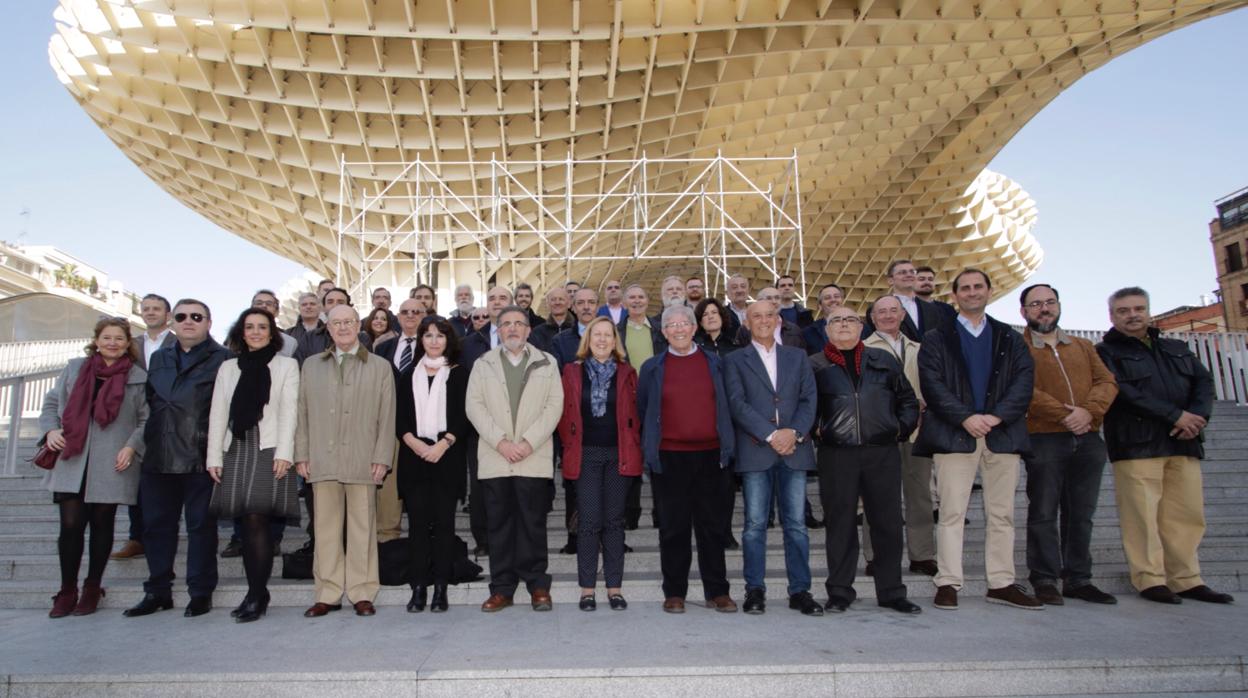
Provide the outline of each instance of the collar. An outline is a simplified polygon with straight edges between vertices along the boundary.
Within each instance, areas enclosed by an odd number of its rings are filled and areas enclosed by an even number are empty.
[[[498,349],[503,359],[511,359],[512,355],[500,341]],[[522,349],[518,360],[522,360],[530,355],[530,345],[526,342]]]
[[[641,317],[640,321],[635,321],[632,315],[627,315],[626,320],[628,324],[641,328],[641,327],[650,328],[649,317],[643,314]]]
[[[171,328],[167,327],[153,340],[147,332],[143,332],[144,341],[158,344],[163,342],[171,333]]]
[[[1029,338],[1031,344],[1034,348],[1041,349],[1046,346],[1046,342],[1037,334],[1032,332],[1030,328],[1025,329],[1025,335]],[[1059,327],[1056,331],[1057,344],[1072,344],[1072,339]]]
[[[988,316],[985,314],[982,319],[981,323],[978,325],[973,324],[970,319],[960,313],[957,316],[957,321],[969,330],[973,332],[980,330],[988,323]]]
[[[577,324],[577,333],[578,337],[584,335],[587,325],[583,324],[578,321]]]
[[[677,352],[674,347],[668,345],[668,351],[673,355],[680,357],[685,357],[693,355],[694,353],[698,351],[698,347],[696,343],[692,343],[691,346],[690,351],[683,353]]]
[[[769,350],[757,341],[752,339],[751,343],[756,350],[762,355],[769,356],[775,354],[779,345],[774,342]]]
[[[359,358],[363,358],[363,354],[367,352],[363,352],[363,348],[358,342],[349,350],[343,351],[334,344],[332,355],[335,359],[341,361],[346,355],[353,355]]]

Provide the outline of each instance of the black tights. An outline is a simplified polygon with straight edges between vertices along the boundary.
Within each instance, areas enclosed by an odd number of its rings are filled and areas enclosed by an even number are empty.
[[[248,597],[259,600],[265,592],[271,575],[273,566],[274,546],[269,527],[270,517],[266,514],[245,514],[242,518],[242,557],[248,584]]]
[[[62,588],[76,588],[84,546],[85,531],[89,522],[91,529],[87,583],[96,585],[100,584],[114,541],[114,527],[117,504],[85,503],[81,497],[60,501],[60,530],[58,540],[58,551],[60,562]]]

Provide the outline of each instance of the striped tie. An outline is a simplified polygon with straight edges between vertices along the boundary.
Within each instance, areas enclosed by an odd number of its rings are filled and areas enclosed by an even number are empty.
[[[415,337],[405,339],[405,346],[401,354],[399,368],[401,372],[410,367],[413,361],[413,347],[412,345],[415,340]]]

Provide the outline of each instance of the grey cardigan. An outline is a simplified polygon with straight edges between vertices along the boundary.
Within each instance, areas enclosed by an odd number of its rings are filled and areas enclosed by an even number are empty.
[[[101,427],[92,419],[83,451],[73,458],[57,461],[54,469],[46,473],[44,483],[50,491],[75,493],[82,489],[84,473],[86,477],[84,499],[86,503],[109,503],[133,505],[137,503],[141,461],[144,450],[143,432],[148,415],[145,393],[146,373],[136,362],[128,373],[123,403],[115,420],[106,427]],[[40,430],[46,435],[50,430],[62,428],[62,419],[70,394],[86,358],[72,359],[62,372],[52,390],[47,393],[39,420]],[[114,468],[118,451],[127,446],[135,448],[135,456],[131,464],[124,472],[118,473]]]

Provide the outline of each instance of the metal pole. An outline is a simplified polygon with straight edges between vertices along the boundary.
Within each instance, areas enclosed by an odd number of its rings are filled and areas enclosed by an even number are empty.
[[[17,461],[22,419],[22,406],[25,388],[25,376],[20,376],[15,378],[11,384],[11,389],[9,405],[9,412],[10,420],[4,460],[4,474],[9,475],[17,475]]]

